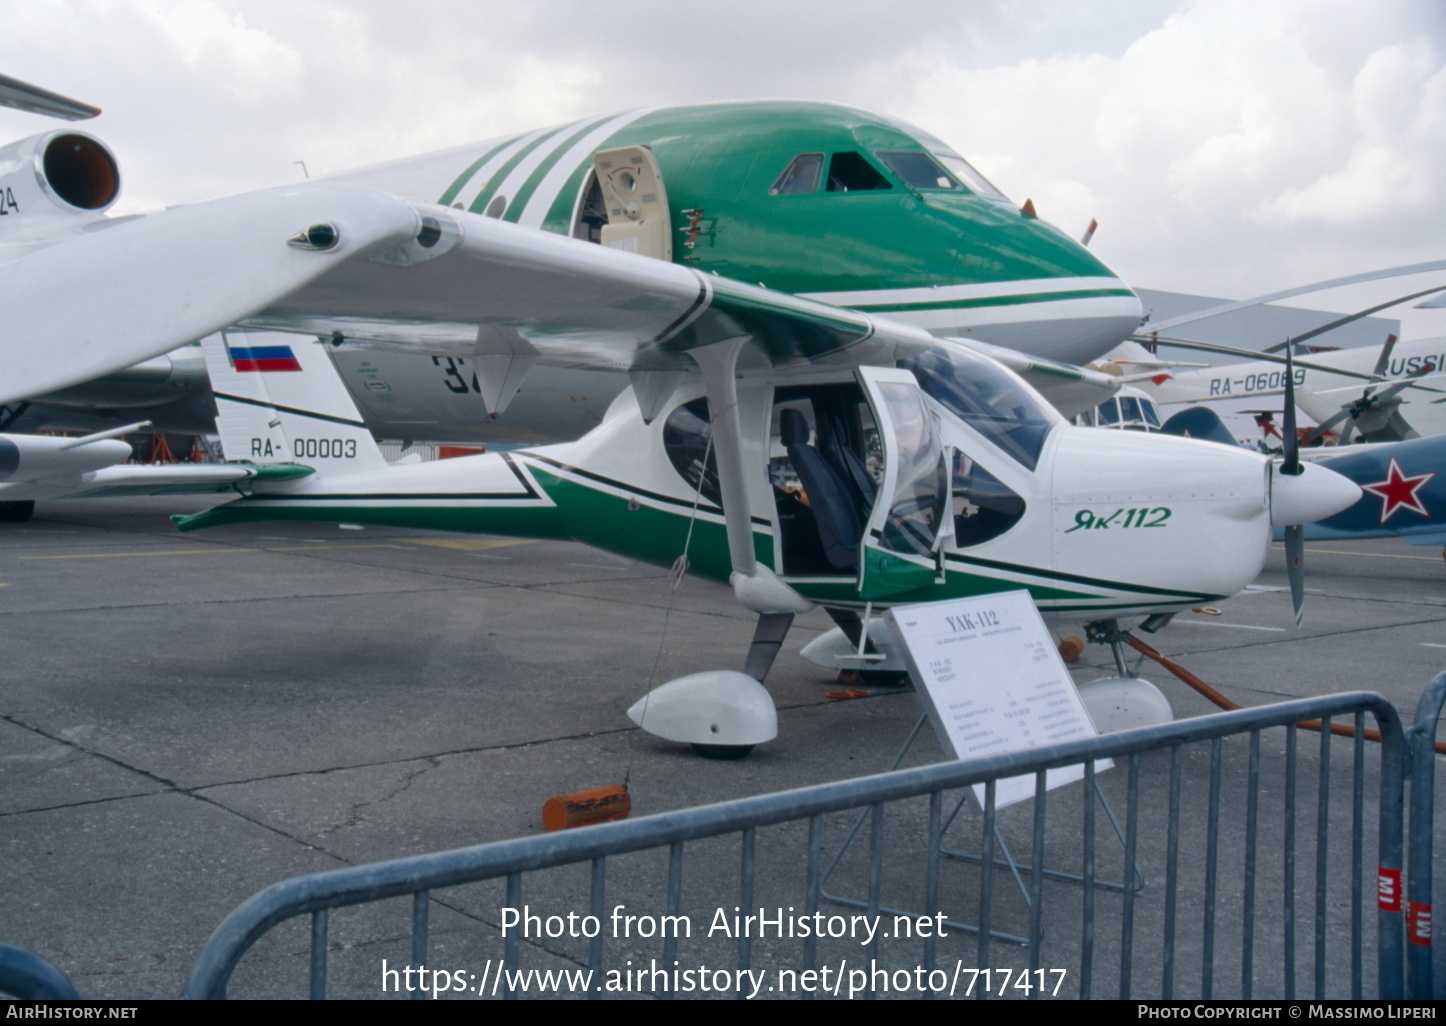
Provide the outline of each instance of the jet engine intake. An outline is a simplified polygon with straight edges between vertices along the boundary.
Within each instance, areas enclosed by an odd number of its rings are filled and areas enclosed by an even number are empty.
[[[96,216],[111,206],[119,195],[121,182],[118,162],[109,148],[90,135],[70,130],[60,130],[36,135],[0,148],[0,208],[7,217],[16,215],[26,221],[36,215]]]

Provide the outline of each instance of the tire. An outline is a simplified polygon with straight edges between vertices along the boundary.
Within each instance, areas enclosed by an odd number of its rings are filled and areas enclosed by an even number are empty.
[[[738,760],[747,756],[753,749],[755,745],[720,745],[693,743],[692,747],[697,754],[705,758],[717,760]]]
[[[14,501],[0,502],[0,522],[10,522],[14,523],[27,522],[31,520],[34,512],[35,503],[32,499],[25,501]]]

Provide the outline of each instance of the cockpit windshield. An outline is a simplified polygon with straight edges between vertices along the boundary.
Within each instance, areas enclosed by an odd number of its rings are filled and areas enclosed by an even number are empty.
[[[924,392],[1025,467],[1034,470],[1047,434],[1062,418],[1055,410],[1010,374],[990,361],[959,348],[935,346],[926,351],[899,361],[899,366],[912,372]]]
[[[961,157],[952,154],[936,153],[935,156],[956,178],[960,180],[975,194],[999,200],[1007,200],[1003,193],[999,190],[971,165]]]
[[[875,155],[911,187],[922,190],[962,191],[963,187],[957,179],[927,153],[904,151],[879,151]]]

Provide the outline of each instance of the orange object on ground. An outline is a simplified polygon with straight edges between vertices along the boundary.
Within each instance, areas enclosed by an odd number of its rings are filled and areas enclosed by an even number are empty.
[[[627,818],[631,811],[631,800],[626,785],[610,785],[550,798],[544,803],[542,814],[544,828],[549,832]]]

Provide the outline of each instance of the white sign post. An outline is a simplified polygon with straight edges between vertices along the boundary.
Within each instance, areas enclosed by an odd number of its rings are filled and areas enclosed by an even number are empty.
[[[956,759],[999,754],[1097,736],[1096,730],[1029,592],[1021,590],[969,598],[897,607],[884,614],[943,747]],[[996,787],[996,809],[1035,796],[1033,774],[998,780]],[[1050,770],[1047,774],[1048,789],[1084,778],[1083,765]],[[972,786],[977,809],[984,805],[985,784]],[[1110,760],[1097,760],[1096,771],[1111,767]]]

